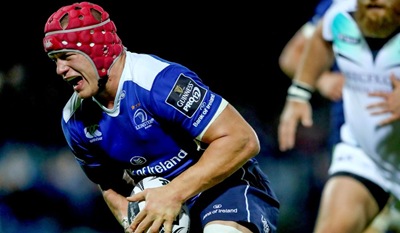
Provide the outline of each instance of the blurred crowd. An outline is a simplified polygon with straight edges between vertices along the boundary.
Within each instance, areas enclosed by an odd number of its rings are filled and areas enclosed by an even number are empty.
[[[56,97],[58,92],[51,88],[47,88],[48,83],[40,83],[42,89],[36,89],[37,85],[29,85],[27,68],[20,64],[15,64],[0,72],[0,103],[3,109],[0,118],[1,127],[0,136],[0,233],[29,232],[53,233],[60,232],[115,232],[118,226],[102,200],[96,187],[83,174],[70,151],[66,147],[62,141],[59,120],[60,108],[54,105],[59,102]]]
[[[0,103],[3,109],[0,120],[2,129],[0,135],[0,233],[29,232],[36,233],[84,232],[88,233],[105,232],[115,232],[119,230],[119,225],[113,218],[100,196],[96,186],[85,177],[68,148],[62,143],[61,136],[56,134],[59,129],[59,114],[57,108],[53,111],[42,111],[42,108],[52,108],[51,104],[55,104],[57,99],[42,98],[39,94],[35,94],[28,82],[29,73],[22,64],[11,65],[6,71],[0,72]],[[42,94],[50,92],[54,89],[43,88]],[[47,84],[40,84],[45,87]]]
[[[70,152],[64,148],[45,148],[25,143],[10,142],[3,145],[0,151],[0,223],[0,233],[27,232],[47,233],[66,232],[71,233],[86,232],[116,232],[112,219],[98,194],[97,188],[85,178]]]

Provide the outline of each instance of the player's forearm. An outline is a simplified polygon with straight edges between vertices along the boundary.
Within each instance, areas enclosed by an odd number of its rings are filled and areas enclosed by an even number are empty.
[[[199,161],[198,164],[194,165],[176,178],[176,182],[172,181],[170,185],[174,185],[173,189],[182,191],[177,192],[180,196],[179,198],[183,203],[192,197],[214,186],[221,182],[228,177],[244,164],[243,160],[239,163],[235,163],[231,160],[222,161],[210,160],[205,160],[203,161]],[[216,157],[223,157],[223,151]],[[177,185],[178,187],[174,186]]]
[[[210,188],[223,181],[236,171],[259,152],[259,144],[253,139],[249,139],[241,141],[234,141],[229,139],[229,135],[225,138],[221,138],[215,141],[210,145],[197,163],[188,169],[171,182],[175,190],[181,190],[177,192],[181,195],[180,199],[185,201],[201,192]]]
[[[314,30],[312,24],[306,23],[289,41],[285,46],[282,51],[279,57],[279,67],[289,78],[293,79],[293,78],[298,67],[299,62],[306,43],[310,36],[310,31]]]
[[[279,57],[279,66],[283,73],[288,77],[292,79],[294,76],[299,63],[300,58],[302,53],[305,41],[304,39],[300,38],[301,34],[296,34],[288,43],[284,48],[281,53]]]
[[[121,225],[125,228],[127,218],[127,214],[128,202],[125,197],[119,194],[113,190],[111,189],[103,190],[100,188],[103,197],[107,205],[114,216]]]
[[[306,84],[315,89],[318,78],[321,77],[322,73],[330,69],[333,63],[334,59],[333,51],[331,46],[329,42],[325,41],[322,37],[322,28],[318,27],[314,34],[306,44],[304,52],[302,55],[298,70],[296,72],[294,79],[295,81]]]

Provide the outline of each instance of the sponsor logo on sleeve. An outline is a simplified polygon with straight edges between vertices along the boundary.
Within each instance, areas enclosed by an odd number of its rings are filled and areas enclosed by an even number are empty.
[[[166,100],[167,103],[188,117],[191,118],[199,107],[205,96],[207,90],[199,85],[192,79],[182,74],[181,73],[176,82]]]

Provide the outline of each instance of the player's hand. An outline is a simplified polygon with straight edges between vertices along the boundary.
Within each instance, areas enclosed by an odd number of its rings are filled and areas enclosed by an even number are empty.
[[[124,233],[133,233],[133,230],[131,228],[129,223],[127,222],[125,227],[125,224],[123,224],[124,229]]]
[[[325,71],[320,77],[317,82],[317,88],[320,94],[324,97],[332,101],[336,101],[341,99],[342,97],[342,89],[344,84],[344,80],[345,80],[344,76],[339,72]]]
[[[145,232],[158,233],[163,225],[164,227],[165,233],[171,233],[172,231],[174,221],[180,212],[182,207],[181,202],[177,201],[175,192],[170,188],[166,184],[165,186],[154,188],[149,188],[142,191],[127,198],[128,201],[140,201],[145,200],[146,202],[144,209],[139,212],[132,222],[130,226],[134,233],[141,233]]]
[[[383,120],[378,124],[381,126],[386,125],[394,122],[400,119],[400,80],[396,79],[396,77],[392,74],[390,78],[393,86],[393,92],[373,92],[369,93],[369,96],[381,97],[382,100],[367,106],[367,109],[370,109],[372,115],[378,115],[382,114],[391,113],[389,117]]]
[[[282,114],[281,112],[280,121],[278,127],[278,136],[279,148],[282,152],[293,148],[294,147],[297,129],[299,122],[306,127],[311,127],[313,123],[312,118],[312,111],[311,106],[309,102],[302,102],[291,100],[287,100],[284,108]]]

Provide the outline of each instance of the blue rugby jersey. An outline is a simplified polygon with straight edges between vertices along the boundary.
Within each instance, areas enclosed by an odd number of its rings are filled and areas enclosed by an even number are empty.
[[[66,140],[77,160],[89,179],[98,184],[109,183],[121,178],[122,171],[128,170],[131,176],[141,178],[151,175],[161,176],[170,180],[198,161],[204,149],[200,142],[202,134],[228,104],[221,96],[211,91],[193,71],[179,64],[167,61],[153,55],[132,53],[127,51],[126,61],[119,85],[113,109],[107,109],[94,99],[81,99],[75,92],[71,97],[63,109],[62,127]]]

